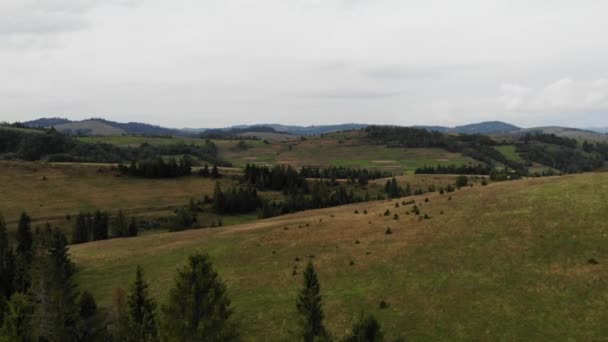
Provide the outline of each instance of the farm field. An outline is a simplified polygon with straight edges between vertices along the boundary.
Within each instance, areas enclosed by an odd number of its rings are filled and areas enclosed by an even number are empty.
[[[142,265],[157,300],[162,303],[172,282],[174,271],[195,250],[209,253],[228,288],[245,340],[292,340],[296,320],[295,301],[306,259],[312,258],[320,277],[327,326],[336,337],[343,337],[354,318],[363,310],[378,317],[389,339],[400,337],[414,340],[597,340],[605,336],[605,323],[608,318],[605,280],[608,275],[608,210],[608,172],[522,180],[466,188],[446,195],[432,194],[414,197],[421,214],[431,217],[423,220],[412,213],[412,204],[395,207],[396,200],[370,202],[305,212],[218,229],[203,229],[94,242],[72,246],[69,251],[79,270],[77,277],[80,288],[92,291],[102,307],[109,307],[113,290],[131,282],[137,264]],[[388,308],[379,309],[379,301],[386,301]],[[385,234],[388,226],[393,234]]]

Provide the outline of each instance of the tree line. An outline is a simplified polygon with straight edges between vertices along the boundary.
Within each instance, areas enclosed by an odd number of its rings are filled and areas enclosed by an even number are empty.
[[[76,216],[73,230],[72,241],[73,244],[83,243],[91,241],[104,240],[109,238],[128,237],[138,236],[138,228],[137,223],[134,217],[129,220],[121,210],[112,219],[108,213],[98,210],[93,213],[81,212]]]
[[[359,168],[348,168],[340,166],[338,167],[333,166],[326,168],[302,167],[300,171],[301,175],[306,178],[329,179],[346,179],[353,183],[357,182],[361,185],[366,185],[369,180],[390,177],[392,174],[388,172],[379,170],[371,170]]]
[[[415,174],[449,174],[472,175],[489,175],[493,168],[483,164],[453,165],[443,165],[439,164],[435,166],[424,166],[415,170]]]
[[[147,178],[172,178],[191,175],[193,162],[192,158],[187,155],[177,160],[173,156],[166,161],[161,156],[154,159],[141,161],[139,162],[132,161],[128,167],[122,164],[118,165],[118,170],[124,175]]]
[[[83,142],[73,137],[62,134],[51,128],[42,132],[33,132],[4,129],[0,130],[0,159],[18,159],[30,161],[41,160],[46,160],[54,162],[86,162],[117,163],[128,162],[134,160],[147,160],[156,158],[163,155],[188,155],[213,164],[228,166],[230,164],[219,159],[217,146],[212,142],[208,140],[202,145],[180,143],[164,145],[153,145],[144,143],[136,147],[124,147],[103,143],[91,143]]]

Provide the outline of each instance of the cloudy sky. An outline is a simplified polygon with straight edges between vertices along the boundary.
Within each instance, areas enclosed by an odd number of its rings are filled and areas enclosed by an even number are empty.
[[[172,127],[214,127],[246,123],[322,124],[351,122],[397,124],[432,124],[453,125],[485,120],[502,120],[525,126],[549,125],[608,126],[608,0],[458,0],[0,0],[0,121],[22,121],[42,116],[58,116],[80,119],[96,116],[121,121],[144,121]]]

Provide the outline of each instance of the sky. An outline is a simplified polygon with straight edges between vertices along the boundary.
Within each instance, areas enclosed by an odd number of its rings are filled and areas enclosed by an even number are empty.
[[[580,127],[608,126],[608,19],[608,0],[456,0],[1,0],[0,5],[0,121],[23,121],[41,117],[66,117],[72,119],[99,117],[119,121],[140,121],[171,127],[220,127],[237,124],[270,123],[313,125],[341,123],[454,125],[499,119],[525,127],[556,125]]]

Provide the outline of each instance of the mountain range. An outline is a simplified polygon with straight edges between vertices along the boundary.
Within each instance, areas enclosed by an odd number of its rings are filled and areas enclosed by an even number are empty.
[[[243,133],[248,132],[268,132],[285,133],[298,136],[309,136],[340,131],[360,129],[370,126],[366,124],[350,123],[331,125],[324,125],[304,126],[272,124],[238,125],[222,128],[189,128],[177,129],[136,122],[121,123],[99,118],[94,118],[78,121],[71,120],[64,118],[41,118],[23,123],[31,127],[43,127],[48,128],[52,127],[61,132],[77,135],[164,135],[187,136],[197,136],[205,132],[216,134],[220,132],[230,133],[235,132]],[[608,140],[608,128],[582,129],[552,126],[528,128],[523,128],[507,123],[499,121],[489,121],[452,127],[444,126],[413,126],[418,128],[446,133],[463,134],[513,135],[539,132],[572,138],[580,138],[589,140],[602,141]]]

